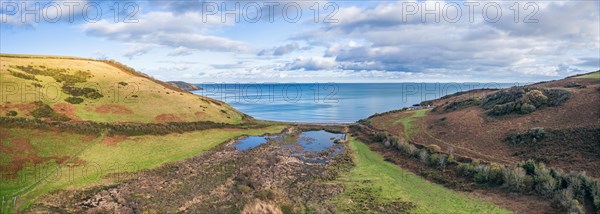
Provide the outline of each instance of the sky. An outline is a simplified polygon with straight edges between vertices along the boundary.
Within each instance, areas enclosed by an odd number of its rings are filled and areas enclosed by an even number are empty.
[[[487,82],[533,82],[562,78],[570,75],[600,70],[600,4],[598,0],[556,1],[349,1],[274,0],[268,1],[201,1],[197,0],[159,1],[86,1],[60,0],[32,1],[0,0],[0,53],[78,56],[99,59],[114,59],[161,80],[180,80],[194,83],[251,82],[261,83],[276,82]]]

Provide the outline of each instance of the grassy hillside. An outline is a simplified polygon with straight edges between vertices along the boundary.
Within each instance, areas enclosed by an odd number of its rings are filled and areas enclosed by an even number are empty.
[[[243,115],[225,103],[208,98],[200,97],[149,77],[132,69],[115,62],[69,57],[35,56],[23,55],[10,55],[2,54],[0,58],[0,82],[3,90],[0,99],[0,115],[5,116],[34,118],[46,118],[50,120],[59,120],[109,122],[128,122],[151,123],[182,121],[210,121],[237,124],[243,120]]]
[[[370,151],[368,146],[354,139],[349,142],[350,149],[352,150],[356,166],[346,175],[339,179],[344,185],[347,188],[338,199],[338,209],[343,212],[348,213],[354,213],[365,212],[363,202],[374,204],[389,204],[399,200],[401,203],[396,202],[396,211],[392,210],[386,210],[392,213],[401,213],[405,212],[416,213],[510,213],[510,212],[482,200],[464,195],[445,188],[437,184],[434,184],[422,178],[400,168],[394,164],[384,161],[384,158],[376,152]]]

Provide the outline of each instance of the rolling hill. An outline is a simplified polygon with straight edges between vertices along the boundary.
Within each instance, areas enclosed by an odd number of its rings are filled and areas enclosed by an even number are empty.
[[[600,71],[554,81],[542,82],[530,85],[499,90],[493,89],[480,89],[448,95],[438,99],[422,102],[422,106],[430,105],[434,108],[414,111],[394,111],[374,116],[367,120],[375,128],[386,131],[391,134],[400,136],[402,140],[427,146],[436,145],[443,151],[450,151],[458,155],[483,161],[507,164],[531,159],[564,170],[584,171],[595,177],[600,177],[600,173],[597,169],[600,165],[600,87]]]
[[[1,116],[32,118],[44,118],[45,120],[110,122],[127,123],[152,123],[175,122],[208,121],[235,124],[240,124],[245,116],[225,103],[216,100],[195,95],[166,83],[154,79],[133,69],[114,61],[104,61],[73,57],[18,55],[1,54],[0,59],[0,81],[2,85],[2,96],[0,100],[0,112]]]

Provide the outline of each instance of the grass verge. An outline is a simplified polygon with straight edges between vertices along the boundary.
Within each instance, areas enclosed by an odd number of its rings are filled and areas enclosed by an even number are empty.
[[[345,187],[345,191],[337,198],[337,209],[344,213],[376,212],[397,213],[409,212],[414,213],[510,213],[510,212],[487,202],[445,188],[437,184],[432,183],[404,170],[393,164],[385,161],[382,156],[370,150],[368,146],[355,139],[351,139],[348,145],[352,152],[355,166],[350,172],[338,179]]]

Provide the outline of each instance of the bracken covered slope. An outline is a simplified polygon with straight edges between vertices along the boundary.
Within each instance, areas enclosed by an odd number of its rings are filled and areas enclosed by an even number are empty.
[[[473,90],[443,97],[439,99],[425,102],[421,104],[436,106],[432,109],[413,111],[395,111],[372,117],[368,120],[373,126],[416,143],[426,145],[436,144],[444,151],[451,151],[462,156],[498,163],[512,163],[531,159],[545,163],[550,166],[568,170],[584,171],[595,177],[600,177],[600,138],[600,71],[558,80],[538,83],[521,87],[499,90]]]

